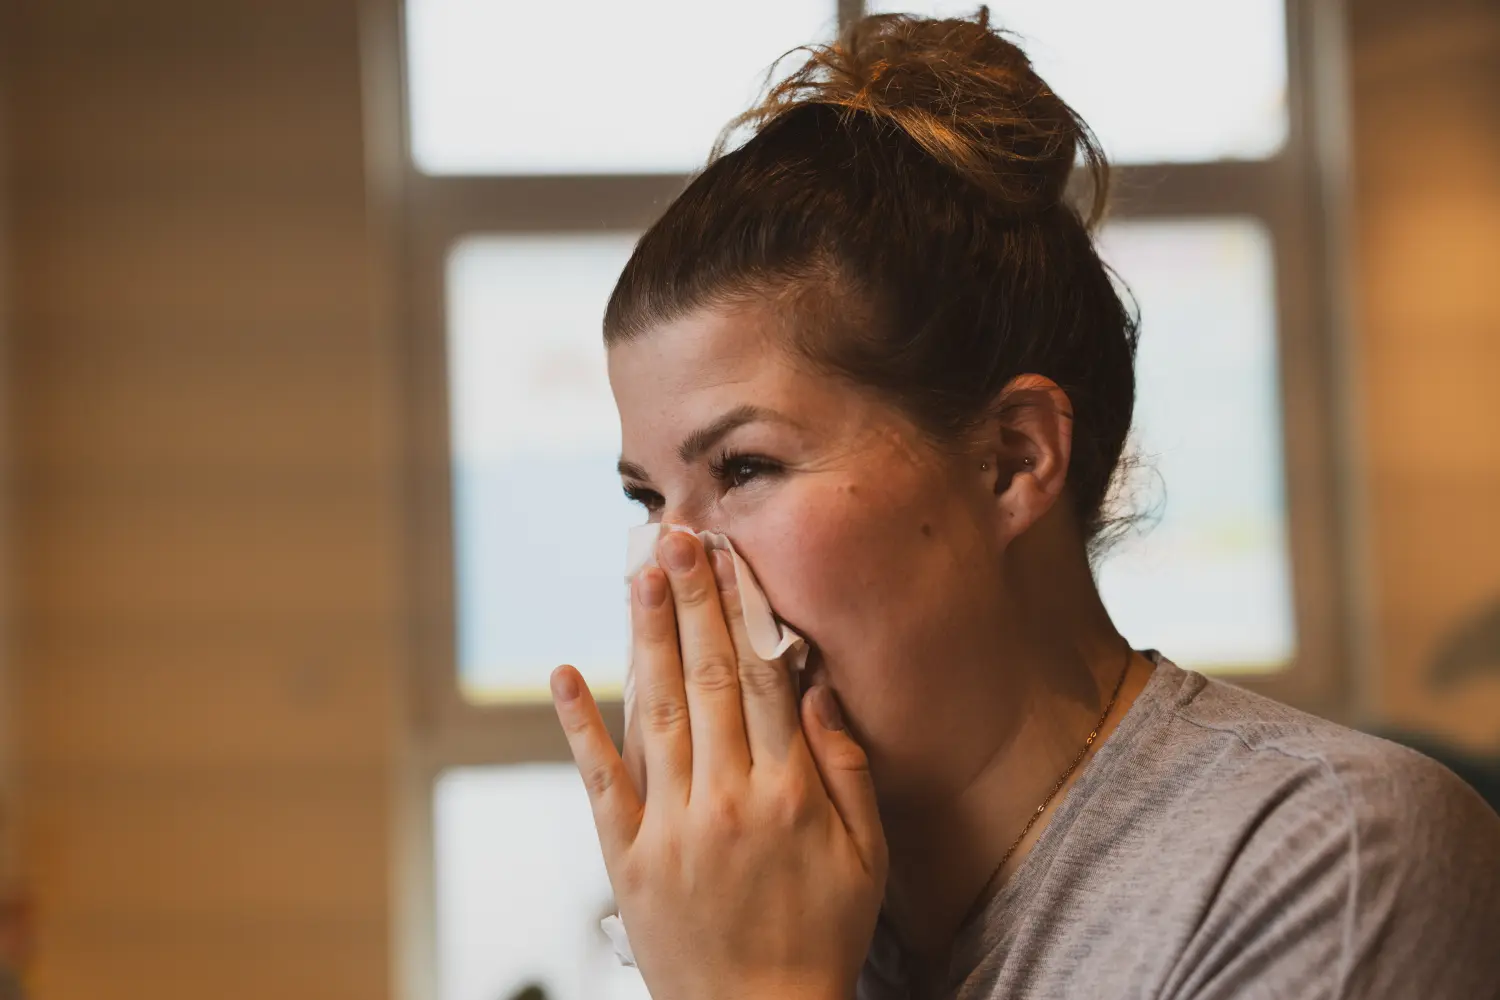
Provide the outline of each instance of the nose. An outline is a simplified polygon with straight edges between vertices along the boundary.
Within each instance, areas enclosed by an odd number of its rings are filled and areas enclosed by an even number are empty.
[[[699,505],[683,505],[673,506],[669,505],[663,510],[661,521],[665,524],[674,525],[688,528],[695,532],[706,531],[722,531],[708,512]]]

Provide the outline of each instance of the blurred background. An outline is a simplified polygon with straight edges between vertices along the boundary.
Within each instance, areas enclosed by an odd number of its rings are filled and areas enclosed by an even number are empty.
[[[972,5],[888,0],[405,0],[0,0],[0,988],[50,1000],[214,998],[477,1000],[644,997],[596,929],[611,903],[584,797],[542,694],[550,667],[569,660],[616,699],[623,669],[622,530],[636,519],[612,471],[619,440],[598,338],[603,302],[633,240],[701,163],[720,125],[750,102],[775,56],[867,11],[970,12]],[[1500,6],[1494,0],[998,0],[993,20],[1018,33],[1043,75],[1095,128],[1118,168],[1118,197],[1100,244],[1138,300],[1143,319],[1136,469],[1122,493],[1152,524],[1124,541],[1098,571],[1107,603],[1131,641],[1321,714],[1424,746],[1492,795],[1500,749]]]

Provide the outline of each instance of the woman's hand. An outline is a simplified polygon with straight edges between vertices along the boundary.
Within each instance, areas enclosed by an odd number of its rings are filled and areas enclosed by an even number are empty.
[[[698,538],[684,532],[665,533],[658,551],[662,568],[646,568],[631,586],[635,701],[648,793],[643,798],[610,740],[593,699],[574,668],[561,666],[553,675],[554,702],[588,791],[608,873],[643,977],[655,1000],[849,1000],[874,929],[886,878],[887,856],[866,756],[844,727],[831,691],[815,687],[799,706],[795,683],[785,665],[758,660],[747,637],[728,553],[716,552],[713,567]]]

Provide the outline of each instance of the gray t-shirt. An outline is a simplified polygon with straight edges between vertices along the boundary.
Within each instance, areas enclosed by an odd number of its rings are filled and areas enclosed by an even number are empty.
[[[950,997],[1202,1000],[1293,998],[1300,1000],[1495,1000],[1500,997],[1500,818],[1466,785],[1431,759],[1180,668],[1153,654],[1158,667],[1114,733],[1100,748],[1012,878],[955,942]],[[906,998],[900,955],[882,924],[861,978],[858,1000]]]

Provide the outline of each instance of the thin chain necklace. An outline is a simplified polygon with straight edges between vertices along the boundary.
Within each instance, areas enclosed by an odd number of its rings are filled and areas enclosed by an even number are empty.
[[[983,884],[975,900],[959,926],[966,926],[987,902],[992,885],[1056,795],[1083,760],[1096,741],[1117,700],[1134,656],[1134,650],[1127,644],[1125,661],[1110,697],[1093,729],[1089,734],[1079,752],[1058,778],[1041,803],[1029,816],[1022,829]]]

